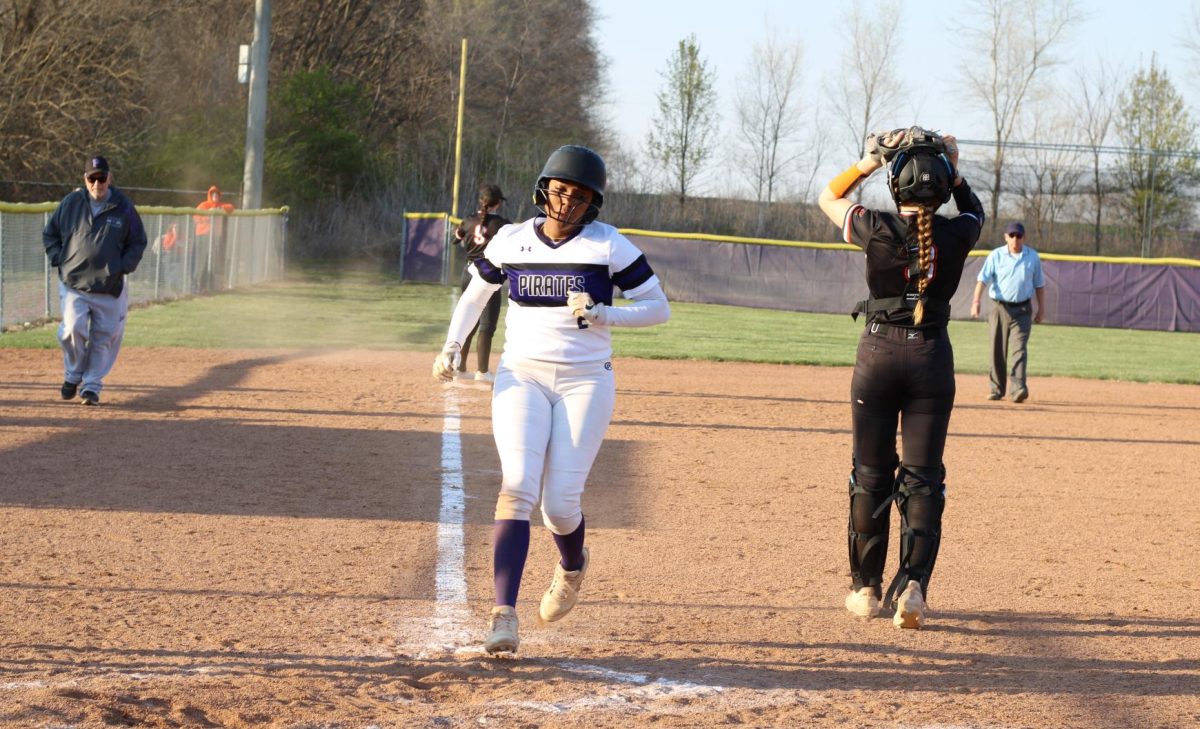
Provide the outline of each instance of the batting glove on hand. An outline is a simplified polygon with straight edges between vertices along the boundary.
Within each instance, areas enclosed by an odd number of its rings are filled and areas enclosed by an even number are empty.
[[[456,342],[447,342],[442,351],[434,360],[432,372],[434,377],[444,382],[449,382],[454,380],[461,361],[461,345]]]
[[[605,308],[604,304],[594,302],[590,295],[585,292],[571,292],[567,299],[567,304],[573,316],[580,318],[589,323],[605,324],[604,312]]]

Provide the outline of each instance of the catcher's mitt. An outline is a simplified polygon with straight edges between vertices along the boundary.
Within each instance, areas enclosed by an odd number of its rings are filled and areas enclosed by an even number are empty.
[[[868,135],[865,145],[865,152],[884,165],[901,152],[920,149],[926,149],[938,154],[944,154],[946,150],[941,134],[917,126],[913,126],[906,129],[900,128],[884,132],[875,132]]]

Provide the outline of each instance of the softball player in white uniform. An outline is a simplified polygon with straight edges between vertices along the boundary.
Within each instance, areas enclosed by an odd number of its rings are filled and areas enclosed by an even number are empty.
[[[581,499],[587,477],[611,419],[615,399],[610,326],[651,326],[669,320],[669,305],[656,276],[639,250],[612,226],[594,221],[603,202],[606,174],[603,160],[590,149],[569,144],[555,151],[544,166],[534,190],[534,201],[543,214],[524,222],[500,228],[480,259],[452,317],[447,342],[434,364],[434,375],[445,381],[453,380],[463,339],[470,332],[492,292],[505,285],[510,303],[506,316],[506,341],[493,388],[493,429],[502,467],[502,483],[495,514],[494,537],[494,601],[485,648],[489,653],[516,652],[519,643],[515,608],[529,543],[529,519],[540,498],[543,518],[562,556],[538,610],[542,621],[559,620],[574,607],[588,564]],[[611,306],[614,286],[634,303],[619,307]]]

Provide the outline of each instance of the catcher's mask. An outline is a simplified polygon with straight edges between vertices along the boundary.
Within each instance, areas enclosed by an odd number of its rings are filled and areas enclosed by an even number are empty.
[[[939,139],[928,144],[917,144],[896,154],[888,167],[888,184],[895,204],[918,204],[939,207],[950,199],[954,173],[952,165],[944,154],[944,147]]]
[[[560,222],[571,223],[569,216],[582,201],[578,201],[564,212],[566,218],[555,216],[548,204],[548,187],[550,180],[555,179],[574,183],[585,187],[592,191],[593,197],[581,222],[585,225],[595,220],[599,213],[602,205],[606,180],[606,169],[604,161],[597,153],[586,147],[575,145],[567,145],[559,148],[552,153],[543,167],[533,191],[533,203],[548,217],[552,217]]]

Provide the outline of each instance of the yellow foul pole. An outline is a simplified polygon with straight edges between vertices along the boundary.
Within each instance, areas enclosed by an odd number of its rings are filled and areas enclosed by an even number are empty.
[[[465,97],[465,82],[467,62],[467,39],[463,38],[461,44],[460,80],[457,116],[457,124],[455,148],[455,168],[453,182],[452,207],[450,212],[451,216],[457,216],[459,207],[459,195],[461,160],[463,124]]]

